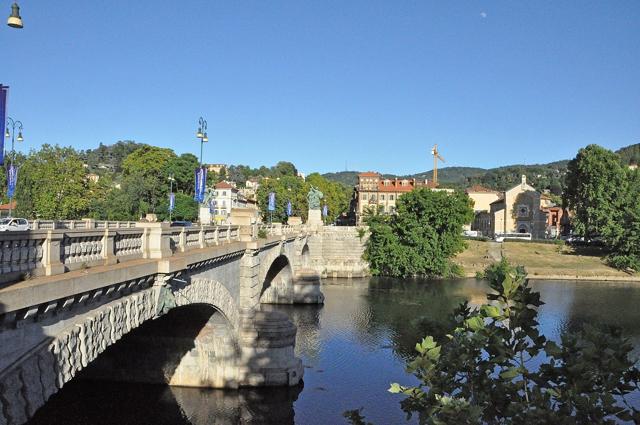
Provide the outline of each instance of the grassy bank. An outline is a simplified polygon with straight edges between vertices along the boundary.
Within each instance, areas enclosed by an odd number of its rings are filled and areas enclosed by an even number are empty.
[[[502,256],[508,258],[511,263],[525,265],[530,278],[597,280],[640,280],[640,274],[631,275],[607,266],[603,259],[604,255],[600,249],[591,247],[581,247],[559,246],[552,244],[508,242],[500,243],[469,240],[467,249],[456,257],[455,261],[463,267],[467,276],[475,276],[476,272],[483,271],[486,266],[497,260]]]

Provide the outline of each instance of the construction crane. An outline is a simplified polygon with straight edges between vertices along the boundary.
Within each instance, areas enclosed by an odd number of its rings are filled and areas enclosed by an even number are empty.
[[[443,163],[445,162],[444,158],[440,155],[437,148],[437,144],[432,148],[431,153],[434,157],[433,176],[433,182],[434,186],[437,186],[438,182],[437,168],[438,166],[438,160],[442,161]]]

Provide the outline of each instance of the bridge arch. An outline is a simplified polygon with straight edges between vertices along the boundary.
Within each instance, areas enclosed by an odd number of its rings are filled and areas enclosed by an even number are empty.
[[[25,423],[54,394],[97,358],[100,354],[127,334],[149,320],[159,317],[172,309],[195,304],[208,305],[220,312],[234,329],[238,329],[239,315],[236,303],[228,289],[221,282],[205,279],[190,279],[186,281],[169,280],[169,285],[156,285],[115,300],[83,315],[79,315],[73,325],[67,327],[56,335],[48,338],[24,355],[10,368],[0,373],[0,409],[4,409],[11,419],[10,423]]]
[[[181,281],[175,278],[171,283],[176,306],[182,306],[194,304],[206,304],[215,308],[223,315],[224,315],[233,327],[237,329],[239,322],[239,312],[236,301],[230,292],[224,284],[216,280],[201,278],[189,278],[185,281]]]
[[[288,257],[282,253],[272,261],[263,278],[260,296],[260,303],[278,303],[292,299],[293,295],[293,269]]]

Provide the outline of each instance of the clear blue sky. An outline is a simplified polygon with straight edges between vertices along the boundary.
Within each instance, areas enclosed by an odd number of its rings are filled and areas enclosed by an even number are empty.
[[[0,0],[2,61],[0,83],[11,86],[8,113],[24,122],[26,142],[19,147],[24,151],[48,142],[84,149],[125,139],[173,148],[177,152],[200,152],[194,134],[199,115],[208,119],[210,143],[205,146],[205,162],[243,163],[255,166],[289,159],[304,172],[352,169],[407,173],[431,169],[430,147],[437,142],[448,165],[489,167],[514,163],[533,163],[572,158],[579,148],[593,142],[614,149],[640,141],[640,1],[476,1],[328,0],[255,1],[81,0],[53,1],[19,0],[25,28],[19,32],[4,25],[11,1]]]

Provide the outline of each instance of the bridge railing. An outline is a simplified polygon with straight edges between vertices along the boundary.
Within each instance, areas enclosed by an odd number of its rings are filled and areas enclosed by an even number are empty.
[[[165,223],[138,223],[133,227],[127,222],[95,222],[88,225],[87,220],[59,222],[50,221],[37,223],[53,228],[16,232],[12,231],[0,232],[0,284],[22,280],[32,277],[46,275],[55,275],[75,270],[101,265],[108,265],[137,259],[170,257],[176,253],[239,241],[243,235],[251,236],[251,230],[242,231],[240,226],[228,225],[214,226],[170,227]]]
[[[269,236],[275,236],[295,234],[299,234],[305,231],[305,225],[285,225],[278,223],[272,224],[264,224],[260,225],[259,229],[264,231]]]
[[[35,220],[29,221],[31,231],[32,230],[45,230],[68,229],[127,229],[136,227],[136,222],[132,221],[102,221],[91,219],[83,219],[81,220]]]

